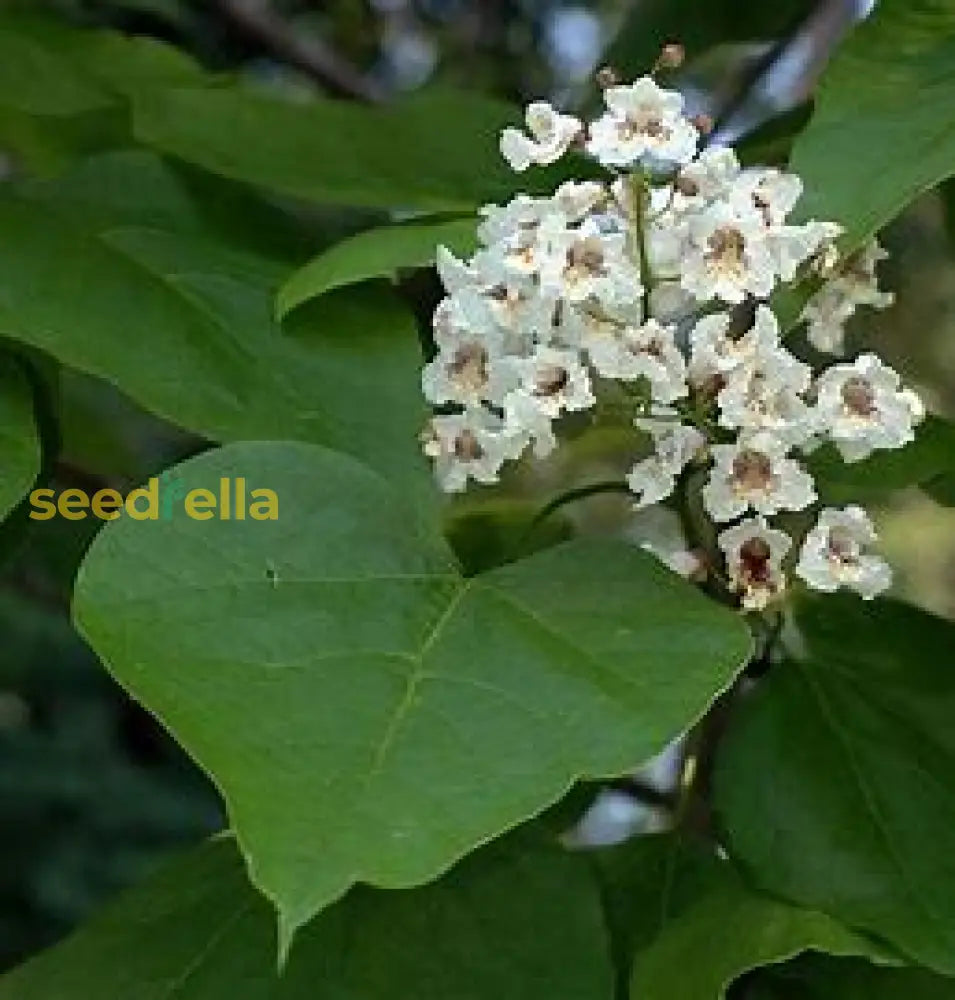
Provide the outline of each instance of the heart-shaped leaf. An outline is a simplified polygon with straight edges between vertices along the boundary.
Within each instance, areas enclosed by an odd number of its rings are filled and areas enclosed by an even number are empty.
[[[617,952],[618,971],[631,985],[630,995],[641,1000],[723,1000],[731,984],[750,970],[780,962],[807,951],[880,957],[878,951],[868,942],[822,913],[793,906],[765,895],[746,885],[731,863],[719,858],[712,847],[672,835],[640,838],[597,856]]]
[[[273,295],[288,267],[255,250],[236,250],[209,227],[210,209],[188,178],[146,154],[101,156],[54,184],[30,185],[24,193],[0,196],[0,227],[19,236],[0,245],[0,332],[47,352],[66,365],[111,382],[147,410],[214,441],[287,438],[315,441],[351,452],[426,497],[432,486],[415,437],[427,415],[419,384],[421,356],[413,317],[385,287],[362,287],[360,295],[346,289],[325,296],[315,307],[299,310],[285,331],[273,319]],[[256,199],[219,192],[222,207],[267,225]]]
[[[717,773],[717,807],[727,830],[730,849],[767,889],[877,934],[926,965],[946,974],[955,974],[955,744],[952,721],[955,705],[955,678],[950,667],[955,625],[890,600],[866,605],[857,599],[829,597],[811,602],[800,617],[809,649],[808,660],[780,663],[742,709],[724,745]]]
[[[618,542],[572,542],[478,577],[463,579],[443,539],[418,533],[413,509],[383,479],[344,456],[301,443],[261,443],[230,446],[177,466],[178,493],[201,487],[218,491],[222,478],[243,477],[248,490],[269,488],[278,494],[278,520],[191,519],[172,501],[158,504],[169,516],[151,522],[121,519],[98,536],[77,578],[75,616],[79,627],[123,685],[160,717],[221,788],[254,879],[279,909],[283,946],[299,926],[357,881],[402,888],[432,879],[467,851],[555,801],[578,777],[619,774],[643,761],[695,721],[748,657],[751,639],[740,617],[708,600],[645,553]]]
[[[790,166],[804,180],[805,192],[797,210],[805,218],[835,219],[845,227],[844,246],[852,250],[894,217],[917,195],[955,173],[955,134],[951,127],[951,110],[955,102],[955,9],[949,0],[880,0],[871,16],[855,30],[827,67],[817,90],[815,116],[794,145]]]
[[[861,960],[813,955],[800,958],[777,969],[760,973],[759,977],[748,983],[746,1000],[900,1000],[955,1000],[955,981],[918,967],[884,967]]]
[[[411,1000],[423,996],[452,1000],[522,1000],[541,996],[553,1000],[611,1000],[612,974],[597,893],[584,861],[556,848],[519,836],[481,851],[432,886],[402,893],[357,889],[302,931],[284,973],[277,975],[274,957],[274,927],[268,906],[248,883],[234,844],[228,839],[215,840],[169,866],[150,881],[123,896],[75,936],[0,981],[0,1000],[247,1000]]]

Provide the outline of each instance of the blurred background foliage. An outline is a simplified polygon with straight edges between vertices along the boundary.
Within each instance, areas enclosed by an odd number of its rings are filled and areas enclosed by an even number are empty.
[[[0,4],[2,12],[44,17],[35,30],[53,33],[58,24],[104,27],[172,43],[214,71],[242,74],[254,84],[305,101],[320,94],[379,102],[435,86],[461,88],[516,102],[545,94],[570,107],[594,101],[593,71],[608,61],[626,77],[646,71],[663,42],[679,40],[690,57],[678,81],[693,108],[713,115],[721,139],[742,139],[754,157],[782,163],[793,131],[806,116],[805,101],[833,46],[870,5],[860,0],[341,0],[307,3],[294,0],[35,0]],[[55,940],[115,889],[139,878],[164,855],[220,827],[223,815],[215,792],[155,724],[112,683],[68,622],[70,583],[92,529],[89,522],[29,522],[22,510],[0,534],[4,560],[0,586],[0,968]],[[897,305],[885,313],[864,312],[855,332],[913,380],[936,412],[955,417],[955,186],[917,201],[884,235],[892,256],[882,284],[897,291]],[[580,501],[527,537],[527,513],[566,485],[618,477],[627,460],[627,441],[589,436],[551,461],[509,479],[501,497],[478,494],[461,501],[451,514],[450,535],[472,571],[573,530],[637,532],[625,497],[607,494]],[[53,480],[59,486],[126,488],[203,445],[134,407],[105,383],[65,372],[46,371],[61,418],[63,441]],[[955,512],[916,490],[896,496],[876,512],[890,557],[899,570],[898,592],[933,610],[955,614]],[[86,151],[125,144],[121,123],[64,117],[53,131],[41,129],[15,100],[2,100],[23,81],[0,67],[0,141],[8,142],[5,176],[56,174]],[[370,223],[369,214],[263,202],[261,236],[275,251],[300,256]],[[229,185],[190,168],[181,175],[207,215],[227,232],[232,218]],[[434,277],[421,273],[404,281],[401,289],[424,321],[437,298]]]

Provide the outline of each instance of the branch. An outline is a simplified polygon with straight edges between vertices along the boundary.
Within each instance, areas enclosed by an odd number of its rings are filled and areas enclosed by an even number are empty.
[[[249,38],[258,42],[275,58],[305,73],[325,88],[331,94],[372,103],[380,103],[386,99],[386,92],[317,37],[298,34],[292,26],[271,12],[267,0],[217,0],[219,8],[233,26]]]

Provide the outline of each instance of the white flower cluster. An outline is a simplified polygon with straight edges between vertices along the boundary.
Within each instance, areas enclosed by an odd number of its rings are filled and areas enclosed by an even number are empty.
[[[567,414],[598,409],[603,398],[624,399],[652,448],[627,477],[639,508],[667,500],[688,468],[710,469],[701,493],[702,507],[718,528],[726,581],[752,610],[762,608],[783,591],[792,538],[766,518],[812,508],[818,495],[799,457],[828,438],[848,463],[911,441],[924,409],[915,395],[901,387],[898,375],[870,353],[817,375],[783,345],[777,317],[767,301],[778,285],[822,273],[830,277],[803,314],[813,343],[830,351],[841,347],[842,325],[858,304],[885,305],[889,299],[874,288],[878,247],[867,248],[839,270],[835,242],[841,227],[821,220],[798,225],[786,222],[802,192],[799,177],[771,168],[743,168],[730,148],[698,149],[702,133],[683,113],[682,98],[646,77],[631,85],[606,87],[606,112],[589,126],[540,102],[529,106],[526,133],[508,128],[501,137],[501,152],[516,171],[555,162],[574,145],[606,169],[606,181],[564,182],[550,198],[519,195],[507,205],[484,207],[478,233],[480,248],[468,262],[439,247],[438,270],[447,292],[434,315],[435,358],[424,368],[424,396],[438,409],[422,439],[444,490],[459,491],[469,482],[494,483],[503,465],[526,452],[544,457],[558,445],[554,427]],[[870,598],[887,586],[891,575],[884,561],[863,551],[876,535],[863,510],[822,510],[796,561],[796,574],[823,592],[846,586]]]

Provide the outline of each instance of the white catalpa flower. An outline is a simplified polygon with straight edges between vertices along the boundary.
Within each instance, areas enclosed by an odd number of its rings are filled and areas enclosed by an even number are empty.
[[[685,361],[675,342],[675,328],[664,326],[652,319],[639,326],[630,326],[593,318],[589,322],[583,320],[579,341],[594,368],[601,376],[628,382],[643,377],[649,382],[651,397],[654,402],[669,404],[686,395],[687,391]]]
[[[496,330],[496,325],[487,303],[479,292],[469,288],[465,288],[441,300],[436,308],[432,323],[435,342],[439,348],[450,348],[476,336],[486,339],[488,348],[492,350],[499,348],[501,339]]]
[[[774,168],[753,168],[742,171],[736,178],[728,197],[743,214],[754,211],[759,215],[767,228],[781,225],[792,211],[803,190],[802,181],[795,175],[782,172]]]
[[[480,278],[474,269],[468,264],[461,260],[447,247],[439,245],[436,251],[436,269],[443,286],[451,296],[473,289],[476,290],[480,283]]]
[[[602,233],[593,221],[584,223],[578,230],[569,234],[559,252],[541,274],[542,285],[569,302],[577,304],[592,299],[611,308],[625,307],[639,301],[643,292],[638,272],[627,256],[627,236],[618,232]]]
[[[557,304],[557,299],[551,294],[545,294],[535,286],[524,288],[496,285],[485,296],[486,306],[496,328],[503,336],[506,350],[521,354],[530,348],[536,340],[548,341],[553,335]]]
[[[765,382],[757,373],[751,377],[744,374],[734,377],[718,396],[721,412],[719,421],[721,426],[734,428],[746,433],[769,432],[788,447],[808,447],[818,433],[815,412],[801,397],[783,382]]]
[[[782,346],[774,350],[757,354],[749,364],[731,372],[717,396],[720,426],[748,433],[770,432],[789,447],[805,444],[817,431],[816,414],[803,398],[811,379],[811,370]]]
[[[561,184],[557,189],[552,200],[554,207],[564,215],[568,223],[574,224],[581,221],[591,213],[609,202],[610,194],[604,185],[593,181],[578,182],[568,181]]]
[[[846,462],[855,462],[867,457],[877,450],[899,448],[914,440],[914,427],[925,415],[924,407],[916,393],[900,388],[900,376],[873,354],[864,354],[851,363],[833,365],[819,377],[816,384],[816,417],[819,428],[830,435]]]
[[[710,379],[718,389],[719,423],[723,427],[748,433],[770,431],[789,446],[805,443],[814,433],[813,412],[801,396],[809,389],[812,370],[781,346],[777,318],[767,306],[759,305],[756,311],[752,327],[737,339],[731,339],[729,319],[724,313],[704,318],[691,333],[690,375],[695,384],[705,386]]]
[[[678,423],[674,420],[647,418],[638,418],[634,422],[637,427],[649,433],[653,438],[654,452],[650,457],[637,463],[627,477],[628,486],[637,498],[636,507],[642,508],[666,499],[673,491],[678,476],[706,444],[706,439],[696,428]]]
[[[845,352],[845,325],[861,305],[884,309],[893,303],[895,295],[878,290],[877,264],[889,255],[873,238],[861,249],[847,259],[842,269],[823,286],[805,306],[801,317],[808,322],[807,335],[810,343],[822,353],[841,354]]]
[[[842,510],[828,509],[822,511],[815,527],[809,532],[803,545],[795,572],[813,589],[831,593],[843,587],[854,591],[867,601],[883,592],[891,585],[892,573],[888,564],[879,556],[864,553],[863,548],[876,541],[877,535],[870,519],[864,510],[857,506],[849,506]]]
[[[812,478],[794,459],[787,457],[787,446],[772,435],[765,432],[742,438],[736,444],[712,445],[715,464],[702,495],[704,507],[717,523],[730,521],[752,509],[763,515],[771,515],[783,510],[803,510],[816,500]]]
[[[455,344],[443,347],[432,361],[422,371],[422,387],[425,398],[433,404],[455,403],[477,407],[482,401],[498,405],[503,403],[505,395],[516,387],[518,378],[512,359],[492,352],[493,339],[478,335],[462,336]]]
[[[525,123],[530,136],[514,128],[507,128],[501,134],[500,149],[503,156],[514,171],[523,172],[533,165],[548,165],[560,159],[581,131],[581,122],[574,117],[561,114],[546,102],[533,102],[526,110]]]
[[[611,86],[603,92],[608,111],[591,125],[587,149],[599,162],[608,167],[629,167],[639,163],[652,167],[687,163],[694,157],[699,137],[697,129],[682,116],[683,98],[678,93],[661,89],[650,77],[644,77],[629,86]]]
[[[819,261],[821,255],[828,253],[833,241],[841,232],[842,228],[836,224],[811,221],[801,226],[779,225],[768,228],[766,234],[767,246],[779,278],[785,282],[795,281],[799,267],[810,261]]]
[[[532,197],[524,194],[520,194],[504,205],[487,205],[482,207],[478,213],[482,220],[477,227],[477,238],[484,247],[492,247],[499,243],[509,240],[524,231],[538,227],[543,220],[554,213],[554,205],[550,199]]]
[[[493,244],[478,251],[473,258],[471,267],[485,285],[528,288],[536,277],[555,260],[562,258],[569,235],[566,217],[560,212],[553,210],[540,213],[534,220],[520,225],[502,236]]]
[[[782,593],[785,587],[785,579],[782,569],[782,562],[791,547],[791,540],[786,533],[769,527],[762,517],[753,517],[719,534],[718,543],[726,559],[730,583],[734,590],[742,595],[742,606],[749,610],[761,610]]]
[[[690,219],[688,244],[682,262],[681,282],[684,289],[703,302],[716,298],[732,304],[740,303],[749,295],[764,299],[771,293],[776,281],[776,268],[767,243],[765,228],[757,213],[737,213],[727,202],[716,202]]]
[[[740,175],[741,168],[735,153],[729,147],[710,146],[703,150],[696,159],[681,169],[676,182],[673,197],[674,206],[677,211],[703,207],[709,202],[730,196],[734,183]]]
[[[626,379],[642,376],[649,380],[652,401],[668,405],[687,394],[686,367],[684,359],[675,342],[675,327],[662,325],[656,319],[649,319],[640,327],[628,329],[623,339],[623,345],[632,374],[627,374],[626,363],[623,372],[617,378]]]
[[[694,384],[703,385],[717,378],[721,387],[725,383],[729,374],[756,363],[757,358],[769,356],[779,347],[779,328],[775,316],[767,306],[760,305],[756,311],[753,324],[750,329],[735,337],[731,335],[731,318],[728,313],[718,312],[705,316],[696,323],[689,335],[690,352],[689,377]]]
[[[581,363],[578,352],[540,346],[531,357],[516,361],[521,378],[521,387],[515,392],[536,400],[536,405],[552,418],[558,417],[561,413],[589,409],[595,401],[587,371]]]
[[[436,478],[444,492],[460,492],[465,488],[469,479],[488,484],[498,482],[500,469],[505,461],[519,457],[528,440],[508,430],[501,419],[484,409],[471,409],[462,413],[434,416],[421,436],[424,453],[433,460]]]
[[[521,379],[521,385],[504,398],[504,408],[507,426],[512,433],[530,438],[534,444],[534,452],[539,457],[545,457],[557,446],[552,424],[563,413],[590,409],[595,401],[587,371],[581,363],[578,352],[540,346],[532,356],[515,360]]]

